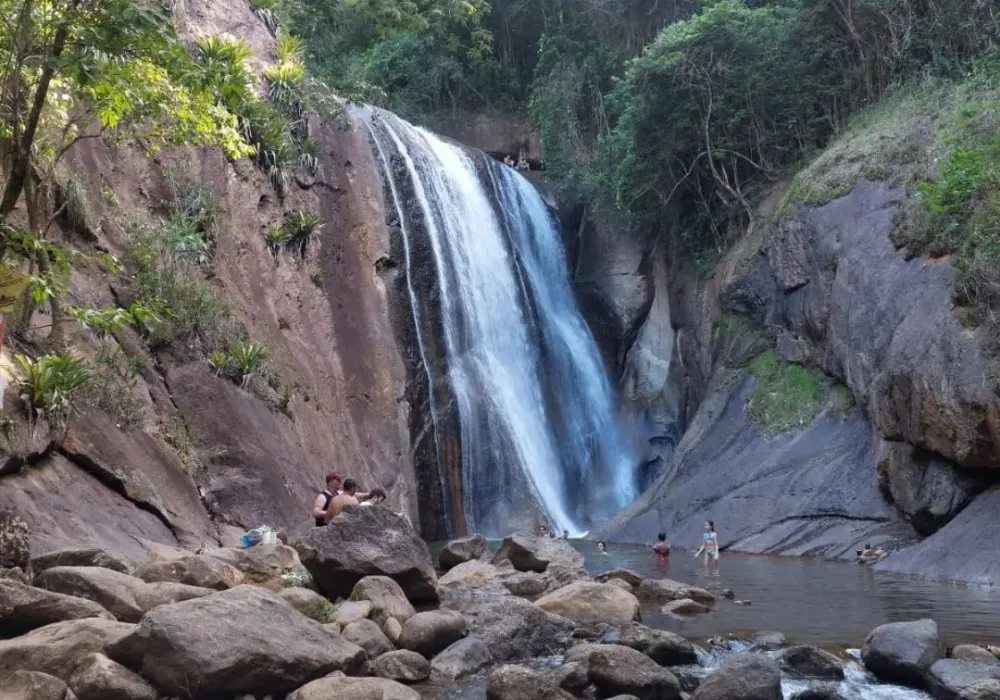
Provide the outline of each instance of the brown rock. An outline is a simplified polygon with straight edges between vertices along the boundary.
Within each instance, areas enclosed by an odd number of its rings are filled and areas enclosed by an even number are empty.
[[[782,700],[780,673],[777,663],[765,655],[737,654],[728,659],[721,668],[710,674],[699,686],[692,696],[690,700],[732,700],[736,698],[743,700]]]
[[[371,601],[367,600],[362,600],[358,601],[345,601],[338,604],[336,609],[335,620],[343,626],[363,619],[367,619],[372,612],[373,608]]]
[[[709,605],[715,602],[715,596],[706,590],[668,579],[643,579],[637,588],[636,595],[641,600],[656,602],[665,602],[687,598],[703,604]]]
[[[376,659],[373,665],[374,675],[403,683],[417,683],[429,679],[431,670],[430,663],[418,653],[404,649],[383,654]]]
[[[593,578],[597,581],[603,583],[609,583],[614,580],[622,580],[629,584],[630,587],[637,588],[645,578],[635,572],[628,569],[618,568],[599,574]]]
[[[568,645],[574,626],[571,621],[547,613],[536,605],[520,598],[505,597],[487,606],[477,613],[470,623],[470,634],[484,642],[497,662],[531,658],[558,653]]]
[[[388,652],[394,650],[394,646],[375,622],[369,619],[363,619],[346,625],[341,632],[341,636],[346,640],[364,649],[369,659],[374,659]]]
[[[615,586],[589,581],[580,581],[560,588],[545,595],[536,602],[539,607],[547,612],[569,619],[579,624],[592,624],[596,623],[621,624],[640,620],[640,610],[639,603],[635,596]]]
[[[953,648],[950,654],[951,658],[968,661],[983,663],[998,663],[998,658],[985,648],[975,645],[958,645]]]
[[[3,510],[0,514],[0,568],[12,568],[16,567],[26,571],[30,556],[30,530],[26,522],[15,513],[11,511]]]
[[[790,675],[831,680],[839,680],[844,678],[843,663],[836,656],[816,647],[804,645],[788,647],[779,654],[778,661],[781,669]]]
[[[393,680],[382,678],[357,678],[340,675],[332,675],[309,683],[287,696],[289,700],[421,700],[421,695],[414,690]]]
[[[662,666],[675,666],[693,664],[697,663],[697,655],[691,642],[677,634],[663,630],[653,629],[637,623],[631,623],[623,626],[612,638],[607,641],[626,646],[643,653]]]
[[[80,700],[157,700],[158,696],[157,692],[136,674],[100,653],[94,653],[83,659],[70,678],[69,683]]]
[[[487,700],[572,700],[573,696],[560,688],[543,675],[522,666],[514,665],[505,665],[491,671],[488,677]]]
[[[81,548],[77,549],[64,549],[37,556],[31,559],[30,567],[36,576],[43,571],[57,566],[88,567],[101,567],[127,574],[131,574],[131,568],[127,562],[110,554],[102,548]]]
[[[534,598],[540,596],[545,593],[549,586],[549,581],[544,575],[533,572],[518,572],[502,576],[500,580],[503,586],[512,594],[516,596],[528,598]]]
[[[435,656],[430,664],[434,675],[453,680],[468,675],[476,673],[492,661],[492,656],[486,645],[480,640],[474,637],[467,637],[456,642]]]
[[[112,615],[100,605],[92,601],[28,586],[10,579],[0,579],[0,625],[5,635],[12,636],[25,633],[33,629],[60,621],[93,617],[107,619],[115,619]]]
[[[279,591],[279,596],[302,614],[321,623],[326,623],[339,620],[334,607],[330,601],[313,591],[302,588],[286,588]]]
[[[442,549],[438,557],[439,565],[443,572],[465,562],[480,559],[490,552],[485,539],[482,535],[474,534],[468,536],[449,541]]]
[[[35,585],[44,589],[95,601],[121,620],[128,622],[138,622],[144,611],[135,599],[134,590],[144,582],[140,579],[103,567],[54,567],[44,571],[35,578]]]
[[[628,647],[613,645],[602,645],[589,656],[589,678],[597,686],[600,697],[608,697],[619,694],[631,694],[643,700],[678,700],[680,693],[680,686],[675,676],[668,670],[660,666],[644,654]]]
[[[607,585],[611,585],[630,593],[634,593],[634,587],[625,580],[618,578],[614,578],[607,581]]]
[[[104,652],[108,646],[116,643],[134,630],[135,625],[97,618],[89,618],[55,623],[34,630],[24,635],[9,640],[0,640],[0,678],[5,678],[16,670],[35,671],[48,674],[67,681],[79,663],[91,653]]]
[[[39,672],[18,670],[12,673],[4,680],[4,684],[0,692],[0,697],[4,700],[77,700],[75,694],[70,690],[65,682],[53,676]]]
[[[402,648],[417,652],[429,659],[465,636],[467,627],[465,619],[460,613],[450,610],[439,610],[417,613],[404,623],[399,639],[399,644]]]
[[[670,601],[661,607],[661,612],[684,616],[689,615],[701,614],[710,612],[710,608],[687,598]]]
[[[491,561],[496,565],[508,561],[519,571],[534,571],[540,573],[545,572],[551,563],[557,563],[573,569],[582,568],[585,558],[566,541],[520,533],[506,537]]]
[[[136,569],[135,576],[147,582],[172,582],[217,590],[225,590],[242,584],[244,577],[239,570],[214,557],[202,555],[193,555],[188,557],[166,561],[153,561],[142,565]]]
[[[217,559],[242,572],[244,583],[267,584],[279,579],[285,570],[294,568],[300,564],[297,552],[291,547],[279,544],[275,545],[258,545],[248,548],[221,548],[205,550],[202,555]]]
[[[350,594],[350,601],[367,601],[371,603],[371,610],[370,617],[377,623],[381,624],[387,617],[393,617],[402,623],[415,614],[415,610],[398,583],[388,576],[366,576],[356,583]]]
[[[387,637],[394,645],[398,645],[399,639],[402,633],[402,625],[396,618],[390,617],[385,620],[382,626],[382,628]]]
[[[170,582],[157,582],[153,583],[143,583],[131,590],[135,601],[144,613],[160,606],[207,596],[217,592],[211,589]]]

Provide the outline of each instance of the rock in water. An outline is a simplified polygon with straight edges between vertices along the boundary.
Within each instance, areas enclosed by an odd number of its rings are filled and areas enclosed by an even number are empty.
[[[87,599],[97,602],[119,619],[128,622],[137,622],[144,612],[134,595],[134,590],[143,585],[143,580],[113,570],[101,567],[60,567],[49,568],[35,577],[35,585],[46,590]]]
[[[302,562],[310,572],[321,591],[331,599],[348,596],[357,582],[367,576],[388,576],[397,582],[411,603],[432,603],[437,601],[437,579],[427,546],[406,519],[384,508],[347,507],[324,527],[313,527],[297,546]]]
[[[30,558],[30,530],[26,522],[13,512],[7,511],[0,511],[0,568],[12,568],[17,567],[23,570],[27,569]]]
[[[574,626],[570,621],[547,613],[537,606],[521,598],[508,597],[486,606],[474,617],[470,625],[470,633],[484,642],[497,662],[531,658],[557,653],[566,647],[570,639]]]
[[[925,686],[925,675],[933,664],[944,657],[944,647],[940,639],[936,622],[928,618],[916,621],[889,623],[876,628],[868,635],[862,650],[862,658],[865,666],[883,681],[921,688]]]
[[[491,671],[488,678],[487,695],[487,700],[573,700],[573,696],[558,687],[544,676],[522,666],[512,665],[505,665]]]
[[[241,586],[211,596],[160,607],[146,614],[135,631],[108,648],[107,656],[138,672],[165,695],[186,697],[193,691],[193,700],[220,696],[233,697],[242,693],[267,694],[286,693],[313,679],[338,670],[354,674],[367,669],[365,650],[329,633],[318,623],[302,615],[274,594],[259,588]]]
[[[474,534],[464,537],[449,541],[442,549],[438,558],[440,568],[445,571],[465,562],[482,558],[490,551],[483,535]]]
[[[403,590],[396,581],[386,576],[368,576],[357,582],[351,591],[350,600],[370,603],[370,616],[377,624],[384,624],[387,619],[391,617],[402,623],[415,614],[415,609],[406,596]]]
[[[31,559],[31,570],[36,575],[47,569],[59,566],[84,566],[101,567],[127,574],[131,574],[131,567],[124,561],[112,555],[100,548],[79,548],[62,550],[40,555]]]
[[[619,632],[607,641],[632,648],[643,653],[662,666],[672,666],[692,664],[697,663],[697,655],[693,645],[686,639],[674,633],[650,628],[638,623],[631,623],[622,627]]]
[[[71,677],[69,683],[80,700],[157,700],[158,693],[138,675],[103,655],[96,653],[84,658]]]
[[[5,678],[0,696],[5,700],[77,700],[75,694],[70,690],[65,682],[53,676],[39,672],[27,671],[16,671]]]
[[[689,598],[684,598],[671,601],[662,606],[661,611],[667,613],[683,616],[701,614],[710,612],[710,608]]]
[[[689,599],[707,605],[713,604],[716,599],[714,595],[706,590],[668,579],[643,579],[637,587],[636,592],[638,599],[654,602],[665,602],[683,599]]]
[[[429,658],[440,652],[465,636],[467,627],[465,619],[462,614],[452,610],[440,610],[417,613],[404,623],[399,638],[399,646],[418,653]]]
[[[505,538],[492,561],[496,566],[508,560],[519,571],[534,571],[540,573],[545,572],[550,563],[557,563],[572,569],[583,568],[585,558],[566,541],[520,533]]]
[[[480,640],[474,637],[468,637],[456,642],[433,658],[431,666],[434,675],[449,679],[455,679],[478,672],[492,661],[492,656],[486,645]]]
[[[836,684],[822,684],[820,685],[814,685],[793,695],[791,700],[845,700],[840,693]]]
[[[642,653],[625,646],[603,645],[589,656],[589,678],[597,686],[600,697],[608,697],[619,694],[631,694],[642,700],[677,700],[680,696],[680,684],[673,674]]]
[[[997,663],[998,659],[989,651],[982,647],[974,645],[958,645],[952,649],[950,657],[954,659],[984,663]]]
[[[599,574],[594,577],[596,581],[603,583],[608,583],[612,580],[622,580],[628,583],[634,589],[638,587],[645,578],[633,571],[628,569],[618,568]]]
[[[89,618],[55,623],[39,628],[19,637],[0,641],[0,679],[4,679],[17,670],[34,671],[51,675],[67,682],[78,664],[89,654],[105,651],[106,647],[117,642],[135,630],[135,625],[96,618]]]
[[[640,603],[634,595],[615,586],[589,581],[579,581],[560,588],[545,595],[536,602],[537,606],[549,613],[556,614],[580,624],[606,623],[611,624],[623,624],[640,620]]]
[[[415,652],[404,649],[383,654],[375,660],[373,667],[374,672],[377,676],[404,683],[416,683],[421,682],[429,678],[431,670],[430,664],[426,658]]]
[[[842,663],[836,656],[816,647],[803,645],[788,648],[781,652],[778,659],[781,669],[790,675],[831,680],[844,679],[844,672]]]
[[[780,681],[780,671],[776,662],[768,657],[749,654],[736,654],[729,659],[723,667],[709,675],[700,685],[690,700],[783,700]]]
[[[147,582],[173,582],[217,590],[226,590],[242,584],[245,580],[241,571],[219,559],[204,555],[194,555],[177,559],[153,561],[140,566],[134,573],[137,577]]]
[[[763,631],[756,634],[752,641],[751,651],[775,651],[783,648],[788,645],[787,639],[783,633],[772,631]]]
[[[10,579],[0,579],[0,628],[5,636],[14,636],[52,623],[74,619],[92,618],[115,619],[112,615],[98,603],[78,597],[66,595],[28,586]]]
[[[984,663],[954,659],[941,659],[932,665],[925,677],[928,688],[936,700],[983,700],[987,697],[1000,697],[996,694],[991,694],[1000,680],[1000,662]]]
[[[395,681],[383,678],[356,678],[335,674],[309,683],[287,696],[287,700],[421,700],[420,694],[414,690]]]

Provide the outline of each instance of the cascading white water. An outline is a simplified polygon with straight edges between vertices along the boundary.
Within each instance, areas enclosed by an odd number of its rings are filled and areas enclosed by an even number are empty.
[[[532,184],[513,170],[484,156],[479,163],[466,151],[388,113],[379,112],[371,131],[399,212],[407,259],[408,286],[424,365],[427,325],[421,314],[412,283],[414,236],[426,236],[432,253],[441,329],[447,358],[447,378],[457,404],[461,429],[463,510],[471,530],[500,535],[512,510],[523,508],[526,487],[555,528],[581,535],[589,526],[631,502],[635,498],[634,460],[618,428],[613,394],[597,348],[574,300],[557,222]],[[431,411],[436,407],[431,379]]]

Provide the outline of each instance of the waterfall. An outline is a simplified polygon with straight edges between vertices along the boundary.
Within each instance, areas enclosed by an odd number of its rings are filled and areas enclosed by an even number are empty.
[[[399,219],[406,260],[407,287],[422,362],[428,374],[429,402],[436,433],[444,430],[445,416],[457,413],[461,484],[442,483],[446,511],[463,513],[468,529],[496,536],[534,516],[543,516],[557,529],[578,535],[636,498],[633,454],[620,432],[614,396],[595,343],[574,299],[557,221],[532,183],[510,168],[379,110],[368,125]],[[445,465],[438,465],[443,482],[454,481]],[[447,392],[455,405],[445,406]],[[441,363],[432,356],[440,347]]]

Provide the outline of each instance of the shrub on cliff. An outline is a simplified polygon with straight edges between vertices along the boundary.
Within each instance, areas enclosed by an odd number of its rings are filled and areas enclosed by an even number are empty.
[[[0,568],[7,568],[18,567],[26,571],[30,557],[30,531],[28,525],[22,519],[12,512],[6,511],[0,511]]]
[[[817,375],[800,365],[784,362],[772,351],[767,351],[756,358],[751,365],[751,373],[758,379],[750,395],[747,408],[749,415],[771,435],[775,435],[808,425],[820,409],[821,387]]]

